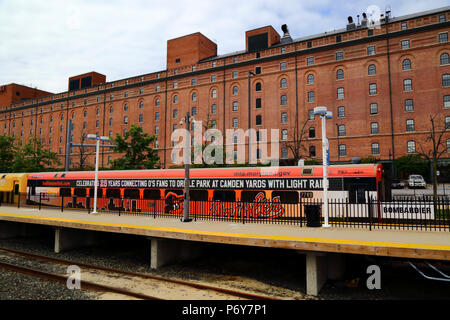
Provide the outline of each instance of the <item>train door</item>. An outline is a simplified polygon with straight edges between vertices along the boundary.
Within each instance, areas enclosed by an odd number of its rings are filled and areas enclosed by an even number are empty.
[[[352,203],[366,203],[367,199],[366,198],[368,187],[366,184],[351,184],[349,187],[349,202]]]

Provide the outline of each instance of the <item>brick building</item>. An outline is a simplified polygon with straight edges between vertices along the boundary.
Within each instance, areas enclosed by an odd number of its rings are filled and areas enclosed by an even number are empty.
[[[427,149],[431,145],[425,141],[430,129],[429,115],[437,115],[439,130],[450,126],[450,44],[448,40],[450,21],[450,6],[438,9],[395,18],[382,16],[380,28],[368,28],[366,18],[355,23],[351,18],[344,29],[296,39],[292,39],[285,25],[282,37],[271,25],[246,32],[246,48],[242,51],[218,56],[216,44],[199,32],[167,41],[167,69],[107,83],[105,76],[94,72],[69,79],[69,90],[63,93],[34,97],[24,101],[0,100],[0,133],[26,139],[35,133],[54,152],[58,152],[63,162],[66,151],[66,137],[69,118],[73,123],[73,143],[80,143],[83,134],[95,133],[108,136],[123,134],[133,123],[142,126],[145,132],[156,136],[162,167],[170,167],[172,147],[171,134],[187,111],[198,120],[208,120],[212,126],[224,132],[228,128],[280,129],[280,158],[287,159],[294,157],[286,143],[292,143],[296,132],[304,132],[306,150],[304,154],[309,158],[321,160],[320,120],[310,118],[314,106],[327,106],[334,116],[326,122],[330,146],[330,161],[335,162],[348,161],[355,157],[364,158],[370,156],[386,160],[417,152],[422,144]],[[107,166],[108,160],[121,156],[104,149],[101,156],[101,165]],[[443,136],[448,150],[442,158],[450,158],[450,131]],[[76,147],[71,156],[71,166],[79,166]],[[86,162],[93,166],[93,153]]]

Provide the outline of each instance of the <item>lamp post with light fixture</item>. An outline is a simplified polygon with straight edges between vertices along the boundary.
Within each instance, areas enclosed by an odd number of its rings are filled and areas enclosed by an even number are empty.
[[[95,171],[94,192],[94,208],[91,214],[97,214],[97,201],[98,175],[98,171],[99,153],[100,141],[109,141],[109,137],[101,136],[100,137],[94,134],[88,134],[87,138],[96,140],[96,152]]]
[[[190,130],[191,122],[194,120],[187,111],[185,118],[180,119],[180,125],[186,123],[186,127],[185,148],[184,156],[185,168],[185,182],[184,191],[185,195],[184,200],[184,215],[181,221],[184,222],[189,222],[193,220],[189,216],[189,205],[190,197],[189,195],[190,191],[189,187],[190,183],[190,159],[191,155],[190,140]]]
[[[332,119],[332,112],[327,110],[326,106],[320,106],[315,108],[314,109],[314,115],[318,115],[321,117],[322,133],[322,147],[323,169],[323,188],[324,192],[323,196],[324,202],[324,223],[322,227],[326,228],[330,227],[328,219],[328,177],[329,153],[329,144],[328,139],[326,136],[326,119]]]

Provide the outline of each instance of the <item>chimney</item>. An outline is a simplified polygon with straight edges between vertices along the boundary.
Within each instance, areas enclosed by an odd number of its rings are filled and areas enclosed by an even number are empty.
[[[348,18],[347,31],[350,30],[356,29],[356,25],[353,21],[353,20],[352,16],[349,16]]]
[[[281,28],[284,34],[280,42],[281,44],[285,44],[293,42],[292,38],[291,37],[288,28],[286,24],[283,24]]]
[[[363,18],[362,19],[361,23],[361,27],[367,27],[367,17],[366,13],[362,13]]]

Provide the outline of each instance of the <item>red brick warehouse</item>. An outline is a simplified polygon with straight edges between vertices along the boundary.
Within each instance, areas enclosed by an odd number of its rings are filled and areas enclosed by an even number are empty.
[[[141,126],[145,132],[158,137],[156,143],[163,168],[172,166],[171,155],[173,145],[170,139],[172,131],[179,126],[180,119],[189,111],[198,121],[209,119],[212,126],[222,131],[235,127],[247,130],[249,125],[257,130],[280,128],[280,158],[285,159],[293,158],[292,153],[284,143],[294,140],[295,129],[300,130],[309,118],[314,107],[323,105],[333,112],[333,118],[327,121],[327,129],[330,145],[330,161],[336,162],[371,156],[385,160],[416,153],[420,144],[424,144],[430,128],[429,115],[438,114],[439,130],[450,126],[450,46],[448,40],[450,6],[438,9],[395,18],[381,17],[380,28],[367,28],[367,20],[348,23],[344,29],[293,39],[285,28],[282,37],[271,25],[246,32],[246,50],[217,56],[217,45],[199,32],[167,41],[167,69],[126,79],[106,83],[106,76],[93,72],[70,78],[68,91],[59,94],[37,93],[23,93],[20,99],[10,93],[17,90],[12,85],[4,86],[0,93],[0,128],[4,135],[14,136],[24,141],[34,134],[64,161],[66,151],[66,140],[69,118],[73,123],[73,143],[80,143],[83,134],[94,133],[113,137],[117,133],[123,134],[133,123]],[[304,129],[306,156],[321,161],[320,121],[317,117],[308,121]],[[102,149],[101,166],[107,166],[108,161],[121,155]],[[78,148],[72,148],[71,167],[79,166]],[[444,135],[447,151],[442,158],[448,159],[450,154],[450,132]],[[93,166],[94,158],[92,149],[86,163]]]

